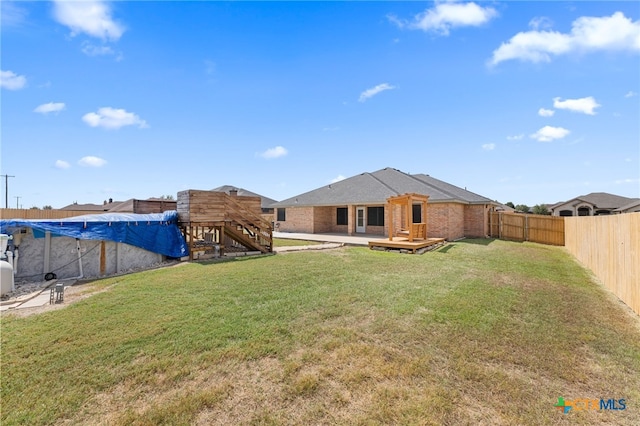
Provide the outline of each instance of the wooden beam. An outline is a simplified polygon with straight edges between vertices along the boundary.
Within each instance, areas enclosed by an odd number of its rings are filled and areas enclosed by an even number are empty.
[[[104,276],[106,272],[106,244],[104,240],[102,240],[100,244],[100,276]]]
[[[394,226],[394,222],[393,211],[395,207],[392,203],[387,203],[386,205],[389,212],[389,240],[393,242]]]

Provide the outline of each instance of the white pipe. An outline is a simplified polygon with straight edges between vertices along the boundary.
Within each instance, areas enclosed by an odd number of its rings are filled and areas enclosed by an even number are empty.
[[[79,268],[79,276],[76,278],[79,279],[83,278],[83,269],[81,251],[80,240],[78,239],[76,239],[77,247],[78,262]]]
[[[14,249],[13,269],[14,275],[17,275],[18,269],[18,265],[19,251],[17,245]]]
[[[51,232],[49,231],[45,231],[44,250],[44,255],[43,274],[45,274],[51,272],[50,267],[51,240]]]
[[[4,252],[7,259],[7,261],[11,266],[13,270],[14,265],[13,258],[13,252],[8,250]],[[15,275],[15,270],[14,273]]]

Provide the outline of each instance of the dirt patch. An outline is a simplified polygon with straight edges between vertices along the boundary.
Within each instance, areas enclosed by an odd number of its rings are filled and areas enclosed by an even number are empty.
[[[18,317],[25,317],[65,308],[67,306],[95,295],[109,290],[112,286],[104,288],[98,288],[90,283],[77,283],[73,285],[66,287],[64,293],[64,302],[56,304],[46,304],[42,306],[27,308],[17,308],[1,311],[2,316],[8,315]],[[44,288],[43,294],[48,294],[50,288]]]

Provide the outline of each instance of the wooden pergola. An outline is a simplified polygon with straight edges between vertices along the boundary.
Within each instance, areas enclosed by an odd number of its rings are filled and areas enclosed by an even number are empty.
[[[398,229],[398,234],[406,236],[409,242],[413,242],[416,239],[427,240],[427,204],[429,196],[413,193],[407,193],[402,195],[390,197],[386,200],[389,214],[389,240],[393,242],[394,232],[394,220],[393,216],[394,210],[394,206],[399,206],[404,207],[405,216],[404,220],[405,228]],[[420,202],[421,210],[421,223],[413,223],[413,205]]]

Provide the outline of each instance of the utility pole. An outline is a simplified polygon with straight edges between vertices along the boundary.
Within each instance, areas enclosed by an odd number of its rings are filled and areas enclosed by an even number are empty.
[[[5,178],[5,208],[8,208],[8,178],[13,177],[15,177],[16,176],[4,174],[6,175],[0,175],[1,176]]]
[[[23,197],[18,196],[14,196],[15,199],[16,197],[16,209],[20,208],[18,206],[19,199]]]

